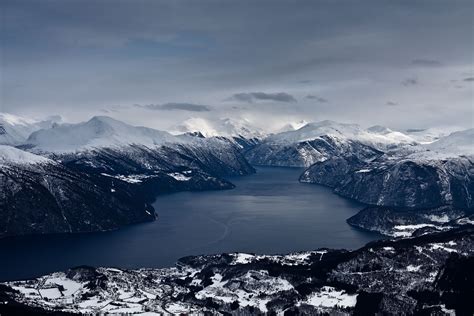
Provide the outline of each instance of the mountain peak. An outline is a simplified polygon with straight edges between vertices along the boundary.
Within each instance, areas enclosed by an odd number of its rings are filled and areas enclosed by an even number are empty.
[[[264,131],[251,123],[248,119],[242,118],[223,118],[214,120],[197,117],[192,117],[182,122],[182,123],[171,128],[175,134],[179,133],[200,132],[206,137],[219,136],[231,137],[240,136],[247,138],[261,138],[265,136]]]
[[[107,116],[95,116],[85,122],[74,124],[61,124],[49,129],[42,129],[31,134],[27,141],[28,144],[40,151],[61,152],[66,152],[101,147],[114,147],[132,144],[140,144],[146,146],[155,146],[171,141],[178,142],[179,140],[166,132],[144,127],[133,126]]]

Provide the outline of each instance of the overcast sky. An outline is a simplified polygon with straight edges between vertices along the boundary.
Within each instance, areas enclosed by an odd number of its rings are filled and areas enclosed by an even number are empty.
[[[473,87],[474,81],[473,58],[474,46],[473,21],[474,1],[217,1],[147,1],[3,0],[0,4],[2,17],[1,32],[1,111],[37,117],[59,114],[71,121],[83,120],[93,115],[108,115],[135,124],[164,128],[189,117],[244,117],[264,125],[275,125],[287,120],[305,119],[309,121],[329,119],[366,125],[381,124],[396,128],[416,128],[445,125],[472,127],[474,123]]]

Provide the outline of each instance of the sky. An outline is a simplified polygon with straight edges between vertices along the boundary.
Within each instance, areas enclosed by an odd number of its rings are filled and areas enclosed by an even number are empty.
[[[0,55],[0,111],[38,118],[59,114],[71,122],[86,120],[94,115],[107,115],[133,124],[165,129],[191,117],[218,118],[245,118],[263,127],[272,128],[294,120],[318,121],[326,119],[357,123],[367,126],[378,124],[400,129],[439,126],[456,126],[467,128],[474,127],[474,60],[474,1],[321,1],[265,1],[241,0],[237,1],[85,0],[2,0],[0,4],[1,14]]]

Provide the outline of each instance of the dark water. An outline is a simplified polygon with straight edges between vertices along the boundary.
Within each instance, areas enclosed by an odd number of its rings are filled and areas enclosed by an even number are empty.
[[[178,258],[188,255],[227,252],[283,253],[324,247],[333,248],[357,248],[372,240],[377,239],[381,235],[359,231],[346,224],[345,220],[360,210],[364,206],[333,194],[330,189],[321,186],[298,183],[298,177],[303,170],[286,168],[258,168],[258,174],[231,179],[237,186],[235,190],[200,192],[185,192],[160,196],[154,204],[159,216],[159,221],[131,226],[113,232],[82,234],[24,237],[0,240],[0,280],[29,278],[79,265],[110,266],[127,268],[172,266]]]

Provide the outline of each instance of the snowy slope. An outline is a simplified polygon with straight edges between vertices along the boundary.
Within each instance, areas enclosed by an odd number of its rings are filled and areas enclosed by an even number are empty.
[[[171,133],[177,134],[195,132],[200,132],[206,137],[216,136],[233,137],[258,138],[262,138],[265,136],[265,132],[260,128],[252,124],[249,120],[243,119],[231,119],[229,118],[214,120],[195,117],[186,120],[180,124],[175,126],[170,129]]]
[[[178,138],[166,132],[156,130],[149,128],[132,126],[109,117],[101,116],[96,116],[86,122],[75,124],[66,124],[58,125],[52,128],[40,130],[30,135],[26,142],[28,146],[31,146],[33,151],[46,152],[67,152],[102,147],[118,147],[131,144],[138,144],[146,146],[152,146],[161,145],[168,142],[182,142],[185,138]]]
[[[440,153],[444,153],[450,155],[474,155],[474,128],[461,131],[455,132],[447,136],[443,137],[436,141],[430,144],[424,146],[431,151],[434,151]]]
[[[11,164],[26,164],[49,163],[54,163],[53,161],[47,158],[30,153],[16,148],[11,146],[4,145],[0,145],[0,165]]]
[[[385,127],[375,126],[368,129],[364,129],[360,126],[356,124],[348,124],[325,120],[325,121],[310,123],[294,131],[290,131],[281,133],[268,137],[267,141],[275,143],[297,143],[314,139],[324,135],[330,135],[351,140],[358,141],[364,144],[369,145],[377,149],[382,150],[404,145],[412,145],[416,143],[414,139],[400,132],[391,130]]]
[[[302,120],[295,122],[291,122],[285,125],[277,130],[276,133],[280,133],[284,132],[293,131],[297,130],[303,127],[308,124],[308,122],[304,120]]]
[[[40,129],[44,128],[48,128],[62,119],[59,117],[52,117],[47,119],[43,121],[39,121],[10,114],[6,113],[0,113],[0,144],[5,145],[16,145],[20,144],[26,140],[31,133]]]
[[[409,129],[403,132],[407,135],[411,137],[421,144],[427,144],[436,141],[441,138],[449,135],[454,132],[462,130],[462,128],[456,127],[431,127],[433,128],[421,129]]]
[[[17,315],[26,314],[27,308],[42,308],[37,313],[44,311],[89,314],[170,315],[375,315],[472,315],[472,309],[465,302],[470,299],[472,257],[474,253],[473,227],[466,225],[454,231],[435,233],[408,239],[382,240],[353,251],[321,249],[315,251],[276,255],[233,253],[203,256],[191,256],[180,259],[176,267],[159,269],[145,268],[134,270],[115,268],[95,268],[82,266],[28,280],[2,283],[0,290],[4,304],[0,304],[0,311],[16,311]],[[429,294],[429,304],[425,303]]]
[[[468,129],[466,130],[458,131],[439,138],[439,139],[433,142],[424,143],[412,147],[407,151],[402,148],[392,151],[393,156],[405,157],[412,160],[424,161],[429,160],[444,160],[464,156],[474,156],[474,129]]]

